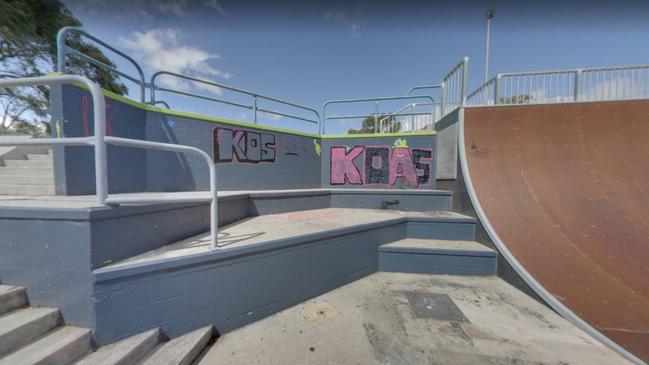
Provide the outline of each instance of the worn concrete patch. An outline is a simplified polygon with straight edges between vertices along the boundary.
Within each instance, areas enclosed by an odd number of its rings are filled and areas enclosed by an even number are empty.
[[[302,316],[308,321],[315,326],[320,325],[324,321],[336,315],[336,309],[328,303],[324,301],[317,301],[306,306],[301,312]]]
[[[422,319],[433,319],[442,321],[461,322],[470,322],[467,318],[447,294],[431,293],[409,291],[404,293],[408,301],[411,310],[416,317]]]

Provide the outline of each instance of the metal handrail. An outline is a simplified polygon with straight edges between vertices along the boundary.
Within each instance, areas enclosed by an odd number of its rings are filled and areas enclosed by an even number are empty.
[[[443,88],[443,85],[441,84],[433,84],[429,85],[419,85],[412,87],[408,90],[407,95],[411,95],[414,91],[419,90],[430,89]]]
[[[369,98],[347,99],[330,100],[324,103],[322,111],[322,121],[320,124],[320,134],[325,134],[325,124],[328,119],[354,119],[365,118],[373,116],[375,123],[375,132],[379,132],[378,127],[380,114],[379,113],[379,102],[383,101],[398,100],[428,99],[434,107],[434,100],[431,96],[425,95],[410,96],[406,95],[407,96],[397,96],[383,97]],[[358,103],[361,102],[375,102],[375,110],[374,114],[362,115],[336,115],[327,117],[326,110],[329,105],[338,104]],[[434,110],[432,110],[430,114],[432,119],[430,120],[434,120]]]
[[[194,202],[194,199],[173,198],[165,197],[154,198],[120,197],[108,197],[107,144],[147,149],[153,149],[186,153],[197,155],[206,161],[209,169],[210,181],[210,189],[211,213],[210,230],[211,234],[210,249],[218,248],[217,244],[218,226],[218,203],[216,173],[216,169],[212,159],[207,153],[195,147],[173,144],[106,136],[105,109],[105,98],[100,87],[85,77],[74,75],[56,75],[25,78],[0,80],[0,88],[11,88],[27,86],[48,85],[79,84],[85,85],[91,94],[93,103],[94,136],[89,137],[59,138],[39,138],[31,139],[9,138],[0,140],[0,146],[90,146],[94,146],[96,203],[101,206],[134,203],[177,202],[181,201]]]
[[[57,46],[57,72],[66,73],[65,63],[66,55],[71,54],[79,58],[94,64],[99,67],[106,69],[140,85],[140,102],[145,103],[145,95],[146,83],[144,73],[140,65],[131,57],[108,44],[100,39],[93,36],[86,32],[81,28],[68,26],[61,28],[57,34],[56,44]],[[95,42],[117,54],[129,61],[136,69],[139,75],[139,80],[133,77],[118,70],[118,69],[86,55],[73,48],[70,47],[65,43],[67,35],[72,33],[76,33],[90,39]]]
[[[239,107],[248,109],[253,111],[254,122],[257,123],[258,112],[262,112],[304,121],[320,125],[321,121],[320,114],[315,109],[280,99],[264,95],[254,92],[207,80],[167,71],[159,71],[152,75],[150,82],[151,95],[150,104],[156,104],[155,93],[156,90],[169,92],[216,102]],[[172,76],[208,85],[217,87],[251,96],[254,102],[250,105],[248,105],[229,101],[178,90],[156,86],[156,79],[162,75]],[[257,106],[258,99],[261,99],[289,106],[311,112],[315,114],[316,120],[310,119],[266,109],[262,109]]]
[[[410,103],[405,105],[386,115],[384,115],[382,119],[379,119],[379,126],[382,125],[385,120],[392,117],[405,116],[410,116],[410,125],[414,128],[415,121],[413,117],[425,115],[430,115],[431,113],[414,112],[417,106],[425,106],[430,105],[432,109],[431,125],[435,124],[435,103],[427,102],[423,102],[421,103]],[[412,112],[403,114],[402,112],[410,107],[411,111]]]

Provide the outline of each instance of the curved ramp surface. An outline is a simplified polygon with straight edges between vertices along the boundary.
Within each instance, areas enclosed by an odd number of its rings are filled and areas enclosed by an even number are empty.
[[[464,168],[468,173],[467,184],[472,186],[473,203],[481,209],[492,238],[509,251],[528,273],[562,304],[615,342],[644,360],[649,360],[649,101],[611,102],[465,108],[463,151]]]

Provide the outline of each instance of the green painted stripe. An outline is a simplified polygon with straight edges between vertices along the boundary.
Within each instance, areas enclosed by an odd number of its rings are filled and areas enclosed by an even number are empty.
[[[407,132],[393,133],[371,134],[355,134],[333,135],[323,135],[319,138],[326,139],[349,138],[372,138],[395,137],[430,136],[438,135],[436,131],[418,131],[414,132]]]
[[[434,136],[438,133],[435,131],[424,131],[396,133],[370,134],[322,135],[298,131],[246,122],[239,121],[218,117],[214,117],[195,113],[157,107],[152,105],[141,103],[130,99],[110,91],[102,89],[104,95],[110,99],[147,111],[156,112],[167,115],[187,118],[248,128],[265,130],[301,136],[311,138],[327,139],[342,138],[371,138],[394,137],[423,136]],[[87,88],[82,84],[71,85],[86,90]],[[63,73],[53,72],[46,75],[63,75]]]

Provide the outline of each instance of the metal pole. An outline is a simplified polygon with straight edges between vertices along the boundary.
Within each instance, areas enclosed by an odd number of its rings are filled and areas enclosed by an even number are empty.
[[[490,34],[491,20],[494,16],[495,15],[495,11],[494,9],[490,9],[486,11],[487,22],[486,45],[485,58],[484,79],[484,83],[486,83],[488,79],[489,62],[490,44]]]
[[[582,69],[581,71],[580,69],[575,71],[574,90],[574,100],[577,101],[579,100],[579,94],[581,86],[581,77]]]
[[[378,119],[379,113],[379,108],[378,101],[376,101],[375,104],[375,119],[374,117],[375,123],[375,133],[380,133],[380,127]]]

